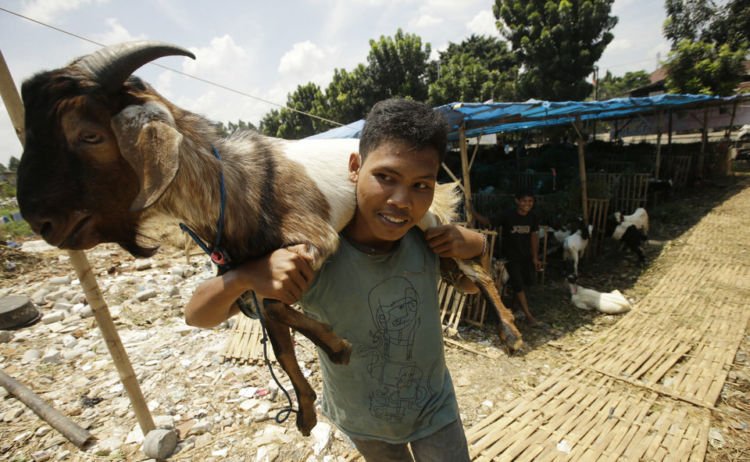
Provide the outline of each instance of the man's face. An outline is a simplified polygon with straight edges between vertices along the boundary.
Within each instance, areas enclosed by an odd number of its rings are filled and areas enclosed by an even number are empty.
[[[515,199],[517,206],[518,213],[521,215],[525,215],[529,213],[533,207],[534,203],[534,198],[530,196],[525,196],[519,199]]]
[[[381,250],[390,250],[393,244],[404,236],[408,230],[419,222],[431,205],[439,166],[439,156],[434,148],[417,149],[404,141],[385,141],[368,155],[363,165],[358,155],[353,154],[350,160],[350,178],[357,183],[357,209],[354,218],[348,227],[348,236],[356,242]]]

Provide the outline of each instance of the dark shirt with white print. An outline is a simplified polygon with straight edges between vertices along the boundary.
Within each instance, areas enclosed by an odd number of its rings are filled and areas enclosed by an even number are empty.
[[[533,210],[526,215],[520,215],[515,208],[507,211],[502,215],[500,221],[497,225],[502,227],[501,248],[501,252],[504,257],[510,260],[530,260],[531,256],[531,234],[537,232],[539,228],[539,220]]]

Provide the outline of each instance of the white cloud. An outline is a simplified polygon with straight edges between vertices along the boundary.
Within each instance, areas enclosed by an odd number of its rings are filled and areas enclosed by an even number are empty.
[[[413,19],[409,22],[409,26],[414,28],[418,28],[422,29],[436,26],[443,23],[443,19],[435,17],[429,14],[425,14],[415,19]]]
[[[21,13],[37,20],[45,22],[57,21],[61,14],[79,9],[87,5],[107,3],[108,0],[35,0],[27,3],[22,10]]]
[[[105,45],[109,45],[134,40],[142,40],[146,38],[146,34],[133,35],[115,18],[107,18],[106,23],[109,28],[109,30],[103,33],[92,35],[92,39]]]
[[[626,38],[622,39],[615,38],[606,48],[612,52],[622,50],[628,50],[632,48],[632,42]]]
[[[214,37],[208,46],[202,47],[190,47],[190,51],[196,55],[196,60],[183,60],[183,71],[205,79],[213,80],[224,85],[241,85],[253,79],[252,61],[253,57],[237,44],[229,34],[219,37]]]
[[[288,51],[282,56],[277,70],[283,75],[297,74],[302,73],[311,68],[319,67],[320,63],[326,59],[326,52],[319,47],[308,40],[303,42],[295,43],[292,47],[292,49]]]
[[[471,33],[479,35],[484,35],[496,37],[501,36],[496,26],[496,20],[491,10],[482,10],[471,19],[466,25],[467,30]]]

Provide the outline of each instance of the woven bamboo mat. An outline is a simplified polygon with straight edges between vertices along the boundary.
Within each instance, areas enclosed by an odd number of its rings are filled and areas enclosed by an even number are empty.
[[[730,236],[741,237],[735,232],[750,225],[750,190],[746,189],[705,216],[680,243],[679,257],[645,298],[629,313],[583,348],[572,353],[569,363],[532,391],[507,404],[467,431],[472,457],[476,460],[574,460],[578,461],[621,460],[703,460],[706,450],[711,409],[717,401],[750,318],[747,302],[750,298],[750,270],[745,249],[750,253],[750,245],[741,244],[728,249],[719,242]]]
[[[233,327],[230,337],[225,346],[222,356],[224,361],[230,360],[235,361],[241,364],[250,363],[263,362],[263,352],[261,323],[257,320],[246,317],[238,314],[236,323]],[[275,361],[275,356],[269,341],[268,348],[268,355],[270,360]]]

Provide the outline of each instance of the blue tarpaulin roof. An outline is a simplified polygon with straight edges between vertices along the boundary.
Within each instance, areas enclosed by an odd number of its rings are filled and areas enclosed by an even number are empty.
[[[646,114],[669,109],[695,107],[731,102],[743,96],[724,97],[701,95],[664,94],[659,96],[618,98],[602,101],[579,101],[555,102],[531,100],[523,103],[452,103],[435,108],[444,114],[451,127],[451,139],[458,139],[458,132],[463,124],[468,139],[486,134],[509,132],[569,124],[578,119],[582,121],[593,120],[608,120],[632,117],[638,114]]]
[[[705,95],[664,94],[659,96],[617,98],[604,101],[578,101],[556,102],[532,100],[525,102],[487,103],[452,103],[434,108],[444,114],[450,125],[450,139],[454,140],[458,138],[459,129],[464,126],[467,138],[472,138],[487,134],[510,132],[570,124],[578,118],[582,121],[591,120],[608,120],[632,117],[638,114],[647,114],[662,110],[719,104],[749,97],[745,96],[722,97]],[[363,119],[310,137],[308,139],[358,138],[364,123]]]

